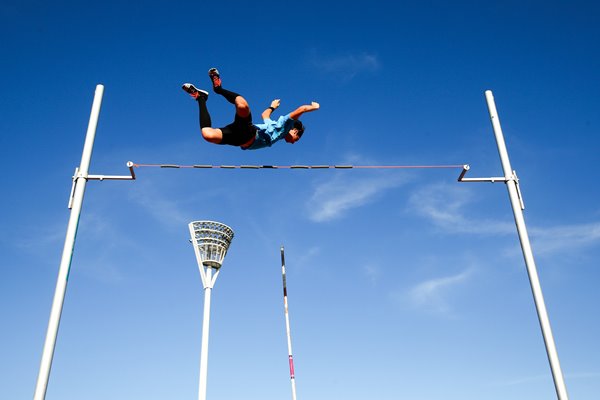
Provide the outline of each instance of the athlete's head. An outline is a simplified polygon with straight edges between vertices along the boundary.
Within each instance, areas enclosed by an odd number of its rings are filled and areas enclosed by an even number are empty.
[[[285,137],[285,141],[292,144],[298,141],[302,136],[304,132],[305,128],[301,121],[299,120],[295,120],[293,124],[293,126]]]

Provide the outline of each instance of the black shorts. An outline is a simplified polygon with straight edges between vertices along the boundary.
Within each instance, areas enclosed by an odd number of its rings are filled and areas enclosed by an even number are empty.
[[[252,123],[252,115],[250,114],[246,117],[239,117],[236,112],[234,122],[220,129],[221,129],[223,137],[220,144],[227,145],[240,146],[250,141],[256,134],[257,128]]]

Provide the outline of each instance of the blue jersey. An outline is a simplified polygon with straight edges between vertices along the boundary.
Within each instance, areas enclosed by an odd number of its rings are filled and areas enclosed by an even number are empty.
[[[284,138],[291,129],[293,128],[294,120],[290,118],[289,114],[279,117],[277,121],[274,121],[269,118],[265,119],[263,124],[253,124],[258,128],[256,134],[254,142],[245,150],[253,150],[272,146],[272,144]]]

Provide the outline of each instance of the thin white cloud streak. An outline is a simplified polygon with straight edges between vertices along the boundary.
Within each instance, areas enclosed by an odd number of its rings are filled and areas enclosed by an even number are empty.
[[[446,300],[446,296],[456,287],[465,283],[472,274],[472,269],[467,269],[455,275],[431,279],[418,284],[408,292],[408,297],[412,304],[420,308],[428,309],[440,313],[449,314],[450,308]]]
[[[338,175],[330,180],[320,183],[315,189],[307,204],[310,220],[317,222],[325,222],[341,217],[350,210],[364,205],[371,202],[387,190],[400,186],[408,180],[404,177],[393,177],[385,175],[370,178],[356,179],[343,178]]]
[[[98,213],[87,213],[85,216],[85,226],[81,228],[79,233],[85,235],[79,240],[78,247],[82,256],[76,255],[78,258],[78,267],[88,276],[98,281],[108,284],[117,284],[124,280],[125,278],[121,270],[121,265],[113,255],[117,249],[131,252],[140,253],[140,245],[113,224],[110,220]]]
[[[344,81],[349,81],[361,73],[366,72],[372,72],[376,71],[381,67],[381,63],[376,55],[367,53],[335,55],[321,55],[314,51],[309,58],[312,65],[322,72]]]
[[[304,266],[309,266],[314,264],[314,262],[321,253],[321,248],[317,246],[313,246],[303,251],[304,252],[298,257],[296,257],[297,261],[294,264],[300,267],[300,269],[304,269]]]
[[[187,225],[189,222],[188,220],[181,211],[181,206],[176,202],[167,199],[148,186],[146,186],[128,195],[131,200],[140,206],[159,222],[168,227],[179,227],[183,225]]]
[[[567,249],[571,249],[588,246],[595,244],[600,243],[600,222],[575,225],[568,225],[546,228],[539,228],[535,227],[529,230],[533,238],[532,240],[536,253],[543,254],[547,254],[559,252]]]
[[[372,285],[375,285],[379,279],[381,275],[381,268],[378,266],[370,264],[369,264],[365,266],[364,265],[363,270],[367,278]]]
[[[58,246],[61,242],[65,240],[67,223],[63,222],[64,223],[53,223],[51,226],[49,225],[36,226],[36,234],[35,239],[31,239],[29,231],[25,233],[20,233],[11,237],[3,238],[0,242],[8,244],[22,250],[33,250],[48,246]]]
[[[261,244],[263,247],[265,252],[268,253],[272,252],[274,248],[278,248],[282,244],[280,240],[280,235],[274,233],[270,224],[263,220],[258,219],[254,216],[251,216],[246,219],[252,228],[252,233],[256,240],[254,240],[254,246]],[[286,255],[288,260],[293,260],[293,267],[297,272],[305,269],[313,271],[308,267],[313,265],[318,256],[321,252],[321,248],[317,246],[313,246],[306,248],[301,248],[300,253],[294,253],[298,249],[293,243],[289,246],[285,246]]]
[[[515,386],[540,381],[551,381],[551,374],[541,374],[532,376],[520,378],[496,384],[499,386]],[[565,379],[596,379],[600,377],[600,373],[596,372],[584,372],[580,373],[573,373],[565,374]]]
[[[447,184],[435,184],[426,187],[412,194],[409,199],[411,209],[415,210],[417,214],[429,220],[435,225],[444,230],[453,233],[490,234],[510,234],[515,232],[515,227],[513,223],[484,219],[478,220],[465,218],[462,211],[468,208],[468,204],[472,202],[473,196],[472,191],[467,189],[452,187]]]
[[[516,235],[516,227],[513,221],[507,222],[488,219],[479,219],[467,218],[463,211],[468,209],[474,198],[472,191],[468,189],[454,188],[446,184],[435,184],[422,189],[412,194],[409,200],[410,208],[442,230],[451,233],[502,235]],[[600,222],[594,222],[585,224],[556,226],[547,228],[532,227],[527,230],[531,236],[537,254],[548,254],[592,245],[600,243]]]

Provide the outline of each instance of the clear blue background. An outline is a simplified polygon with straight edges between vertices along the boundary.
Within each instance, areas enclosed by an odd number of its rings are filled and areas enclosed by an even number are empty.
[[[415,2],[191,2],[47,2],[27,0],[2,4],[0,82],[1,213],[0,248],[0,399],[13,400],[32,398],[69,215],[67,205],[73,171],[79,163],[96,83],[106,86],[90,173],[127,175],[125,162],[191,164],[346,164],[365,165],[470,164],[472,178],[502,175],[483,92],[493,89],[513,167],[518,172],[526,207],[525,214],[568,390],[573,399],[599,399],[600,387],[599,255],[600,251],[599,129],[600,7],[592,1]],[[281,244],[286,248],[291,322],[299,399],[323,400],[470,399],[550,399],[556,396],[504,184],[458,184],[458,170],[421,170],[409,171],[171,170],[138,168],[136,182],[88,182],[48,392],[47,400],[196,399],[203,292],[186,224],[195,219],[217,220],[232,226],[236,235],[212,295],[208,396],[212,399],[278,400],[290,397],[279,253]],[[273,98],[281,98],[281,113],[316,100],[322,109],[302,117],[308,128],[301,142],[253,152],[207,144],[199,135],[196,104],[179,88],[186,81],[208,88],[207,69],[219,67],[226,87],[246,95],[257,118]],[[224,99],[211,93],[208,104],[216,126],[230,122],[234,111]]]

